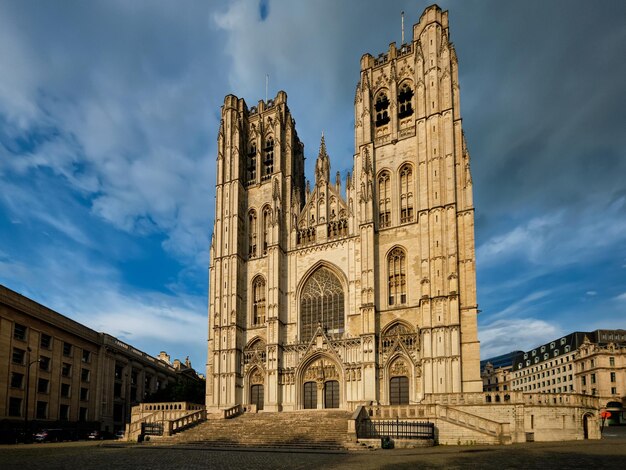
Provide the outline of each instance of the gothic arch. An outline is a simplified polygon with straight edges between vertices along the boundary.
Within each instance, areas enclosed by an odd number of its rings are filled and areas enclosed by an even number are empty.
[[[329,261],[323,260],[319,260],[314,264],[310,267],[307,270],[300,280],[297,287],[296,292],[296,296],[299,300],[304,286],[313,273],[319,269],[323,267],[328,269],[336,275],[340,282],[344,290],[347,294],[348,288],[348,280],[346,276],[342,270],[337,266]]]
[[[397,319],[390,322],[384,326],[381,330],[381,336],[387,336],[391,331],[397,327],[404,327],[408,332],[415,333],[415,328],[406,321],[404,320]]]
[[[253,277],[248,291],[252,294],[249,297],[249,321],[246,323],[251,327],[256,327],[265,325],[267,313],[267,283],[265,278],[262,274],[258,274]]]
[[[295,373],[296,395],[296,403],[298,408],[304,408],[304,384],[307,382],[314,382],[317,384],[318,396],[320,395],[325,383],[329,381],[337,381],[339,385],[339,408],[343,407],[345,403],[345,374],[340,360],[333,354],[327,351],[316,350],[305,356],[298,366]]]
[[[329,298],[331,309],[338,308],[337,316],[333,315],[330,320],[331,325],[336,326],[340,329],[345,329],[349,298],[348,293],[348,283],[344,274],[337,266],[324,260],[320,260],[311,267],[307,271],[300,281],[296,291],[298,337],[304,341],[308,341],[312,339],[309,335],[314,333],[316,326],[312,323],[315,312],[315,306],[319,304],[319,297],[310,297],[310,303],[303,307],[304,298],[307,294],[305,289],[314,276],[322,270],[327,270],[332,277],[325,280],[331,283],[337,281],[339,285],[321,285],[325,292],[331,293],[330,297],[322,296],[322,302]],[[335,297],[340,295],[336,287],[340,287],[342,299]],[[311,318],[303,319],[304,316],[309,316],[310,313]],[[343,330],[338,333],[343,334]]]
[[[385,274],[387,298],[387,302],[389,306],[399,306],[408,304],[408,287],[409,283],[408,276],[408,257],[407,250],[403,247],[399,245],[395,245],[385,254]]]

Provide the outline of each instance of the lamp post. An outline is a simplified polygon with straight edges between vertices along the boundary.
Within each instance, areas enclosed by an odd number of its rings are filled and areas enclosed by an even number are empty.
[[[33,364],[40,362],[40,359],[39,359],[28,362],[26,370],[25,394],[24,413],[24,442],[28,442],[30,439],[28,436],[28,407],[29,391],[30,369]],[[30,359],[30,352],[32,351],[30,347],[27,347],[28,355],[28,359]]]

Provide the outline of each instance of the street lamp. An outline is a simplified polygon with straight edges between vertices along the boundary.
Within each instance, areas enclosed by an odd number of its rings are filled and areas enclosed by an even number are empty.
[[[40,358],[36,360],[31,361],[27,364],[26,373],[25,394],[24,415],[25,413],[24,420],[24,443],[30,440],[28,436],[28,410],[29,388],[29,383],[30,369],[33,364],[40,362]],[[30,347],[27,347],[28,355],[29,360],[30,358],[30,352],[32,351]]]

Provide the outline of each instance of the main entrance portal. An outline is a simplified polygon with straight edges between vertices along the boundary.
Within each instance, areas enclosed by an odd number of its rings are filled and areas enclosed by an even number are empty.
[[[339,385],[338,381],[327,381],[324,385],[324,408],[339,408]]]
[[[304,385],[304,409],[317,409],[317,382],[306,382]]]

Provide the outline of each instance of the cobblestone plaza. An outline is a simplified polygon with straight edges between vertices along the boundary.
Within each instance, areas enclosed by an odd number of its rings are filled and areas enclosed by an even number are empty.
[[[7,446],[0,448],[0,469],[54,469],[79,468],[84,470],[105,468],[126,469],[166,469],[170,468],[203,469],[232,469],[251,468],[293,469],[316,468],[376,469],[385,468],[476,468],[488,466],[492,468],[542,468],[599,469],[622,468],[626,457],[626,428],[612,428],[606,430],[603,440],[596,441],[512,444],[508,446],[440,446],[422,449],[364,451],[360,452],[337,452],[283,451],[244,449],[216,449],[187,446],[171,447],[161,447],[146,445],[101,445],[89,442]]]

